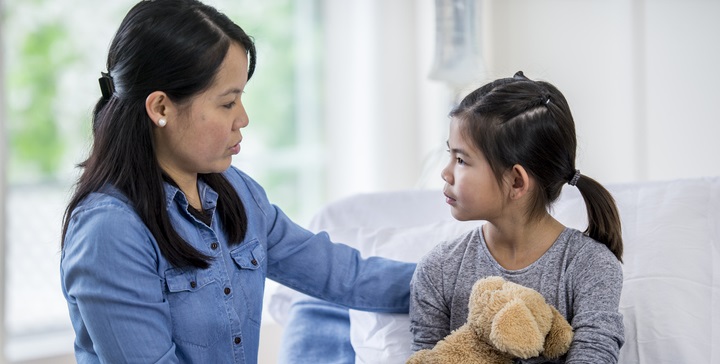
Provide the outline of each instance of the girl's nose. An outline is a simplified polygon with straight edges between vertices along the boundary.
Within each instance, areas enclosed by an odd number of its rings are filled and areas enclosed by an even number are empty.
[[[452,179],[452,175],[449,171],[449,169],[447,165],[441,172],[441,178],[447,183],[452,185],[453,183]]]

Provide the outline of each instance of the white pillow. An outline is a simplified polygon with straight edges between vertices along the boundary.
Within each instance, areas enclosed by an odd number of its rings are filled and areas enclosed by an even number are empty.
[[[720,196],[720,178],[684,180],[624,186],[613,190],[621,212],[625,248],[624,263],[624,283],[619,310],[624,316],[626,339],[620,358],[622,363],[704,363],[717,362],[720,357],[720,252]]]
[[[410,347],[412,336],[409,330],[409,316],[405,314],[384,314],[350,310],[351,334],[351,342],[356,354],[356,363],[374,364],[379,363],[404,363],[412,353]],[[359,236],[358,247],[364,256],[376,255],[398,260],[416,262],[437,244],[443,241],[452,239],[483,224],[479,221],[463,222],[448,220],[420,226],[401,228],[384,228],[362,231]]]

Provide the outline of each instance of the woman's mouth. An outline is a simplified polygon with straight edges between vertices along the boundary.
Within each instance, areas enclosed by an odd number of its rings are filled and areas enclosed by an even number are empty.
[[[229,148],[231,152],[233,155],[237,155],[240,151],[240,143],[237,143],[237,144]]]

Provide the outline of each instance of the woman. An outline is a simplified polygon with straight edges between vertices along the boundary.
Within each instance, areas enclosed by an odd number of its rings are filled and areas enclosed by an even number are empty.
[[[108,54],[107,69],[100,81],[103,96],[96,105],[93,121],[93,145],[64,218],[61,266],[62,287],[76,334],[75,350],[78,363],[110,362],[115,363],[256,363],[265,277],[305,293],[352,308],[385,312],[408,312],[409,283],[415,265],[376,258],[362,259],[356,250],[330,242],[326,233],[315,235],[291,222],[276,206],[270,204],[262,188],[242,171],[230,166],[232,156],[240,152],[241,130],[249,121],[240,97],[255,68],[255,49],[251,38],[237,25],[211,7],[194,0],[141,1],[129,11],[116,34]]]

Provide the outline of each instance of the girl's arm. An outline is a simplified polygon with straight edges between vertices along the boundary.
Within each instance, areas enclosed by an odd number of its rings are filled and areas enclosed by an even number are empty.
[[[411,287],[410,315],[411,325],[410,329],[413,335],[412,350],[431,349],[451,332],[450,310],[443,292],[443,281],[442,264],[436,263],[444,261],[442,254],[438,253],[438,249],[434,249],[422,259],[417,268],[412,280]]]
[[[617,363],[620,349],[624,342],[624,328],[622,316],[619,312],[619,304],[623,281],[623,275],[620,263],[605,247],[599,244],[587,244],[593,248],[583,254],[583,262],[574,266],[575,271],[573,281],[573,302],[572,309],[574,313],[571,324],[575,332],[573,341],[566,359],[566,363]]]

